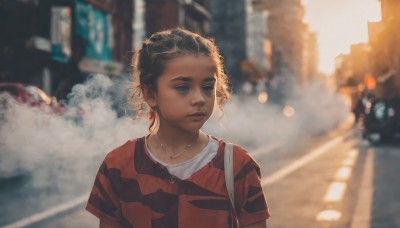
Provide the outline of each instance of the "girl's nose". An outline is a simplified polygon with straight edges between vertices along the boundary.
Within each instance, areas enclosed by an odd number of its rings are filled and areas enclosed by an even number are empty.
[[[204,105],[205,101],[204,97],[200,89],[196,89],[198,90],[193,91],[192,101],[192,105]]]

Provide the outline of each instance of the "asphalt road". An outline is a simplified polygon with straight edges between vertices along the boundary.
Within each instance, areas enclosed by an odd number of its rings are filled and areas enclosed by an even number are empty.
[[[400,142],[395,143],[389,143],[378,145],[371,149],[375,155],[375,160],[374,165],[375,165],[374,194],[374,202],[372,210],[372,221],[371,226],[372,228],[385,227],[385,228],[400,227],[400,180],[399,176],[400,172]]]
[[[282,145],[278,147],[266,147],[257,151],[254,156],[261,166],[265,191],[272,216],[268,221],[268,227],[349,227],[353,228],[372,227],[386,228],[400,227],[400,186],[398,175],[400,171],[400,142],[384,143],[372,146],[361,138],[357,130],[344,127],[319,137],[303,139],[292,145]],[[0,203],[3,205],[1,211],[0,226],[12,225],[8,227],[19,227],[15,222],[26,222],[18,224],[30,224],[26,227],[98,227],[98,221],[95,217],[83,210],[84,202],[78,201],[70,207],[65,208],[52,215],[50,205],[43,205],[36,210],[30,209],[17,214],[3,208],[10,207],[25,207],[22,203],[27,202],[29,209],[29,201],[14,198],[23,197],[25,193],[17,186],[23,186],[27,180],[20,179],[1,187]],[[54,198],[49,204],[60,206],[61,202],[68,202],[64,197]],[[39,223],[33,223],[37,218],[41,218]],[[32,196],[27,199],[33,200]]]

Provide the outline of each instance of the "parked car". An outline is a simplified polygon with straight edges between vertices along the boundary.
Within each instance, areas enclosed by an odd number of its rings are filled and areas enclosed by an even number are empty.
[[[385,141],[390,139],[396,139],[398,140],[396,136],[400,135],[400,76],[398,70],[388,70],[387,72],[377,77],[371,77],[365,79],[365,88],[366,88],[364,96],[368,102],[364,102],[365,104],[363,119],[364,127],[363,136],[371,142]]]
[[[379,135],[379,140],[385,140],[393,138],[396,134],[400,134],[400,99],[393,99],[381,100],[371,99],[366,105],[364,113],[364,127],[363,136],[369,140],[374,142],[374,140],[371,136],[375,134]]]
[[[7,93],[14,97],[17,102],[21,103],[26,104],[32,107],[36,107],[44,111],[56,114],[62,114],[66,112],[66,108],[62,104],[58,102],[56,98],[48,96],[44,91],[37,87],[32,85],[27,85],[20,83],[0,83],[0,93]]]

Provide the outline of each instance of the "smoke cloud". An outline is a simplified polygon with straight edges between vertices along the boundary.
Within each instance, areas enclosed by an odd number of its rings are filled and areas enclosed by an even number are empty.
[[[258,102],[256,97],[250,97],[242,98],[235,96],[225,108],[223,114],[223,118],[220,120],[221,113],[214,115],[205,127],[208,131],[223,138],[242,145],[250,149],[253,149],[271,144],[278,146],[290,143],[294,143],[298,140],[305,137],[321,135],[334,128],[349,115],[349,110],[339,94],[329,89],[327,85],[319,81],[315,81],[303,87],[297,87],[292,91],[290,96],[283,102],[276,104],[269,102],[262,104]]]
[[[4,94],[0,96],[0,101],[8,101],[7,109],[0,109],[1,122],[0,131],[0,178],[8,178],[22,174],[30,176],[33,188],[43,188],[50,186],[66,199],[86,192],[92,186],[95,174],[106,153],[130,139],[147,134],[148,120],[134,120],[123,112],[132,113],[125,97],[131,85],[131,81],[124,77],[110,78],[100,75],[96,75],[87,80],[84,84],[76,85],[69,96],[67,104],[68,112],[61,116],[44,112],[36,108],[32,108],[14,101]],[[294,114],[289,118],[282,113],[283,105],[260,104],[255,97],[242,97],[236,96],[224,107],[223,118],[217,110],[203,128],[205,132],[252,149],[271,144],[284,144],[294,142],[300,138],[306,136],[323,134],[338,125],[348,115],[348,109],[337,93],[328,90],[324,84],[316,82],[306,87],[298,88],[286,102],[288,106],[293,107]]]

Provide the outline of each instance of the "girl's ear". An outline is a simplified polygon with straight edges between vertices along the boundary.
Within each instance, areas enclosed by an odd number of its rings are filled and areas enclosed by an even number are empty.
[[[147,104],[151,107],[156,107],[157,105],[156,95],[155,91],[147,86],[143,86],[142,89],[143,97]]]

